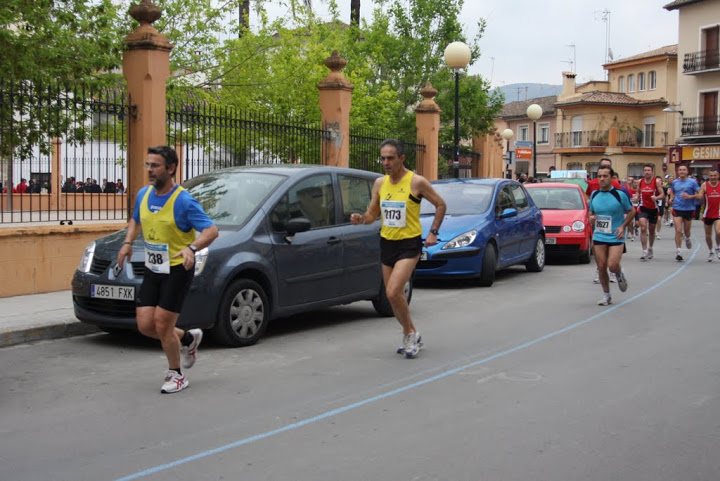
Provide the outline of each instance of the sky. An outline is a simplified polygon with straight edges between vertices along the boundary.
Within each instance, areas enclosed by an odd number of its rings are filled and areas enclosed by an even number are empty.
[[[606,79],[602,64],[606,62],[605,47],[607,42],[615,60],[676,43],[678,38],[678,11],[668,11],[663,8],[670,0],[465,0],[460,20],[467,38],[472,39],[477,32],[477,20],[484,17],[487,21],[486,31],[480,42],[481,56],[469,69],[470,74],[481,74],[494,87],[518,83],[533,83],[562,84],[562,71],[569,71],[574,62],[577,83]],[[370,20],[375,5],[371,0],[361,0],[361,16]],[[343,22],[348,22],[350,0],[337,0]],[[327,4],[320,0],[312,0],[313,10],[322,16]],[[264,3],[272,15],[274,0]]]

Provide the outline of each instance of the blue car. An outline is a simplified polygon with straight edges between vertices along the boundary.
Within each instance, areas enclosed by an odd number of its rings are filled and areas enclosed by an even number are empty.
[[[521,183],[508,179],[451,179],[431,182],[434,188],[447,203],[447,212],[439,232],[438,243],[423,250],[415,272],[415,278],[477,278],[481,286],[490,286],[494,281],[496,271],[513,265],[524,264],[529,272],[541,272],[545,264],[545,235],[541,213]],[[421,206],[421,221],[424,237],[428,233],[434,218],[435,207],[424,199]]]

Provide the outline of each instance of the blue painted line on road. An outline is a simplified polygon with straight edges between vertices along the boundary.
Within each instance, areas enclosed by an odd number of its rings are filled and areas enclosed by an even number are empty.
[[[624,301],[587,318],[542,336],[508,349],[483,358],[442,372],[438,374],[410,384],[331,410],[310,418],[252,436],[212,449],[165,464],[153,467],[115,480],[117,481],[129,481],[138,479],[188,463],[262,440],[279,434],[297,429],[338,415],[346,412],[454,375],[465,370],[485,364],[489,362],[528,348],[592,322],[654,291],[680,274],[694,259],[699,249],[697,245],[690,258],[667,277],[632,297]]]

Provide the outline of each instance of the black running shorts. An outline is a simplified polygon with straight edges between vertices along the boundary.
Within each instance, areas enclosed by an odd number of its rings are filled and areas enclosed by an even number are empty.
[[[383,265],[393,267],[398,260],[412,258],[419,256],[422,250],[423,242],[421,237],[417,235],[417,237],[399,240],[388,240],[381,237],[381,261]]]
[[[187,293],[191,285],[194,275],[194,267],[187,271],[182,264],[170,267],[170,274],[156,274],[145,267],[143,281],[141,286],[137,304],[140,307],[160,307],[168,311],[176,313],[180,312]]]
[[[693,220],[693,218],[695,214],[695,210],[677,210],[673,208],[672,213],[673,217],[679,217],[683,219],[684,220],[689,220],[687,221]]]
[[[638,218],[647,218],[650,224],[657,224],[658,214],[658,210],[659,209],[655,208],[650,209],[642,206],[639,209]]]
[[[703,220],[704,224],[710,226],[712,226],[716,221],[720,220],[719,218],[705,218],[704,216]]]

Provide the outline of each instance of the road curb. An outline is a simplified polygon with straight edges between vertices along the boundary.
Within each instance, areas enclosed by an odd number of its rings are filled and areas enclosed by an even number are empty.
[[[29,342],[70,337],[94,333],[100,330],[96,327],[76,320],[74,321],[59,322],[55,324],[34,326],[13,330],[8,330],[0,331],[0,347],[5,347]]]

